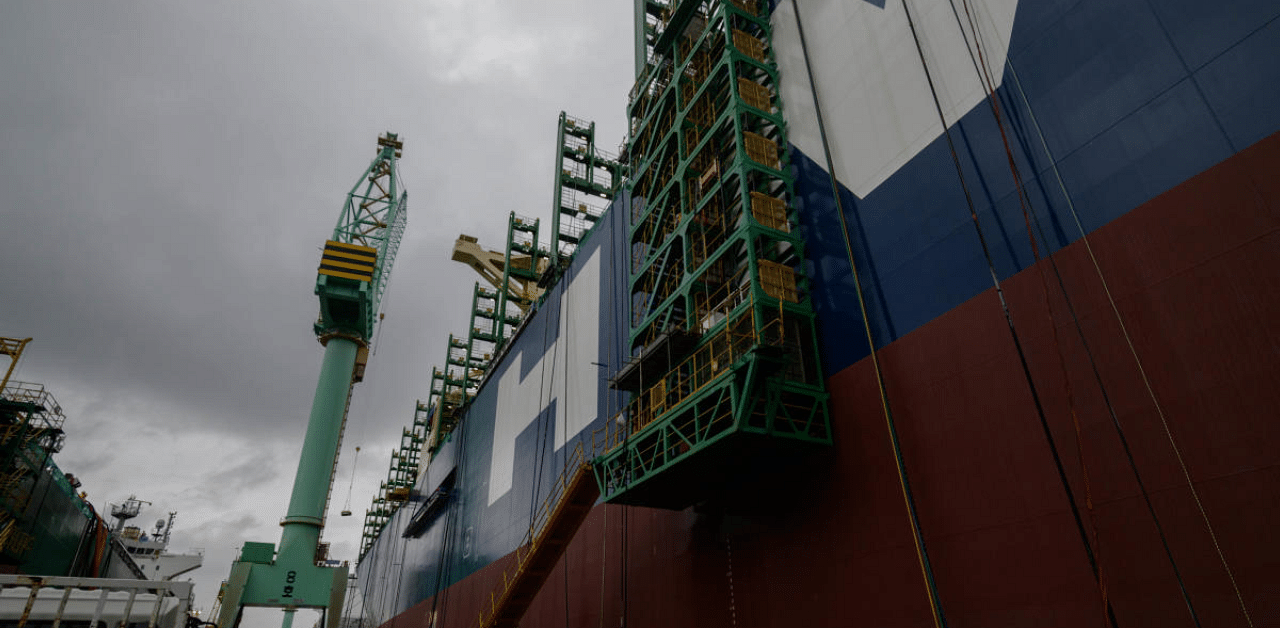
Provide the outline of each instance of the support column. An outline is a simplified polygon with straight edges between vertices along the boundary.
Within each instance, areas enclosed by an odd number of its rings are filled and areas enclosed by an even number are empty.
[[[277,561],[289,564],[306,564],[313,561],[324,517],[323,511],[330,486],[330,481],[354,366],[359,344],[348,336],[334,336],[328,340],[291,496],[285,519]]]

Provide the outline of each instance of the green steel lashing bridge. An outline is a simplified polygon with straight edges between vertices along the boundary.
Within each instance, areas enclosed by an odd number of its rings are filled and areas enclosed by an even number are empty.
[[[770,25],[764,3],[754,0],[637,0],[637,80],[629,105],[631,127],[624,160],[632,210],[629,220],[631,330],[628,349],[632,357],[612,375],[610,386],[632,394],[624,409],[593,435],[588,452],[580,444],[516,552],[515,559],[475,621],[479,628],[515,627],[595,501],[676,509],[710,499],[749,480],[757,461],[768,459],[771,473],[829,446],[832,438],[806,277],[802,274],[803,242],[793,228],[797,221]],[[573,224],[555,221],[551,269],[560,267],[559,254],[572,253],[581,239]],[[566,186],[583,187],[582,169],[561,167],[557,173],[557,197]],[[560,159],[574,157],[576,133],[561,116]]]
[[[353,384],[361,380],[380,306],[406,223],[407,195],[401,188],[396,167],[403,143],[389,132],[378,139],[377,154],[348,195],[332,237],[325,245],[314,290],[320,300],[320,315],[313,328],[325,351],[288,509],[281,523],[283,529],[278,549],[273,543],[245,542],[225,584],[217,628],[233,628],[238,625],[245,607],[283,608],[285,628],[290,627],[297,608],[321,609],[328,628],[339,627],[348,573],[347,564],[334,565],[327,558],[327,545],[319,543]]]
[[[794,229],[797,221],[767,5],[759,0],[636,0],[637,82],[630,95],[628,141],[620,159],[595,150],[594,124],[561,114],[558,130],[554,204],[547,251],[539,246],[540,221],[511,215],[505,255],[480,249],[473,238],[462,237],[454,258],[472,265],[496,290],[475,289],[471,333],[466,340],[451,336],[445,368],[433,371],[427,450],[432,454],[462,417],[489,364],[502,348],[510,336],[506,330],[526,319],[567,265],[625,179],[632,203],[628,224],[630,329],[627,361],[610,377],[610,386],[631,395],[621,412],[566,456],[566,467],[533,517],[513,561],[475,620],[478,628],[515,627],[596,501],[675,509],[711,499],[752,479],[764,459],[773,475],[791,462],[825,450],[833,442],[807,279],[802,272],[803,242]],[[394,511],[383,499],[367,515],[365,551]]]
[[[802,274],[803,242],[792,228],[796,221],[771,29],[765,3],[754,0],[636,0],[637,82],[631,93],[628,155],[633,208],[630,227],[632,328],[630,336],[632,359],[612,377],[612,387],[633,393],[620,421],[612,421],[594,465],[601,494],[609,502],[679,509],[704,499],[748,475],[750,460],[769,459],[772,465],[811,454],[832,441],[806,277]]]

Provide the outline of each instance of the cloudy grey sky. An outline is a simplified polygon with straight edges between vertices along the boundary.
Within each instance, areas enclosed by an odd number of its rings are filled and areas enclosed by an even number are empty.
[[[624,0],[428,0],[393,2],[229,2],[16,0],[0,7],[0,336],[33,337],[16,378],[47,384],[66,410],[68,439],[58,464],[79,477],[99,511],[133,494],[154,504],[138,520],[147,523],[178,510],[173,549],[204,548],[206,565],[195,573],[198,606],[208,607],[241,541],[277,541],[322,354],[310,328],[318,306],[312,291],[321,245],[332,229],[345,195],[368,164],[380,132],[397,131],[406,144],[399,171],[410,194],[409,225],[384,306],[381,340],[354,400],[326,537],[336,558],[355,559],[363,515],[417,399],[427,395],[430,367],[442,362],[448,332],[465,333],[473,273],[448,259],[453,240],[462,231],[500,248],[508,212],[549,217],[558,111],[597,120],[602,145],[612,150],[623,137],[626,93],[631,83],[631,3]],[[354,474],[353,517],[341,518],[356,445],[363,447]]]

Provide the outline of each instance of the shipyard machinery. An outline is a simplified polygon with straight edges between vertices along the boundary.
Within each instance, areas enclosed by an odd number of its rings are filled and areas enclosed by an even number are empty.
[[[407,195],[401,188],[396,167],[403,143],[391,132],[378,139],[377,154],[349,194],[331,239],[325,243],[315,286],[321,309],[314,330],[325,351],[288,509],[281,525],[283,529],[278,549],[271,543],[245,542],[225,585],[217,627],[232,628],[238,624],[245,607],[283,608],[285,628],[291,626],[295,611],[300,608],[321,609],[328,628],[339,626],[348,573],[347,565],[327,560],[327,546],[319,543],[353,384],[361,380],[380,303],[406,223]]]

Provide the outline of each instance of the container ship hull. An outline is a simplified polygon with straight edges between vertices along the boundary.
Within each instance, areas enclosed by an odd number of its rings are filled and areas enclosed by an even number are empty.
[[[825,454],[785,465],[766,456],[748,462],[738,484],[683,511],[597,504],[532,603],[521,625],[734,626],[822,625],[927,626],[938,612],[951,626],[1280,626],[1280,547],[1266,539],[1280,516],[1280,433],[1273,420],[1280,403],[1280,296],[1280,10],[1267,3],[1029,2],[944,3],[856,2],[805,2],[772,6],[773,44],[790,141],[788,152],[829,401],[833,444]],[[491,605],[538,501],[573,445],[604,425],[625,402],[606,382],[625,352],[629,313],[626,224],[634,200],[624,191],[578,252],[566,275],[495,366],[453,438],[422,475],[417,493],[451,495],[441,515],[416,531],[413,506],[399,510],[359,562],[365,617],[372,625],[469,627]],[[929,561],[923,561],[912,526],[918,526]]]

